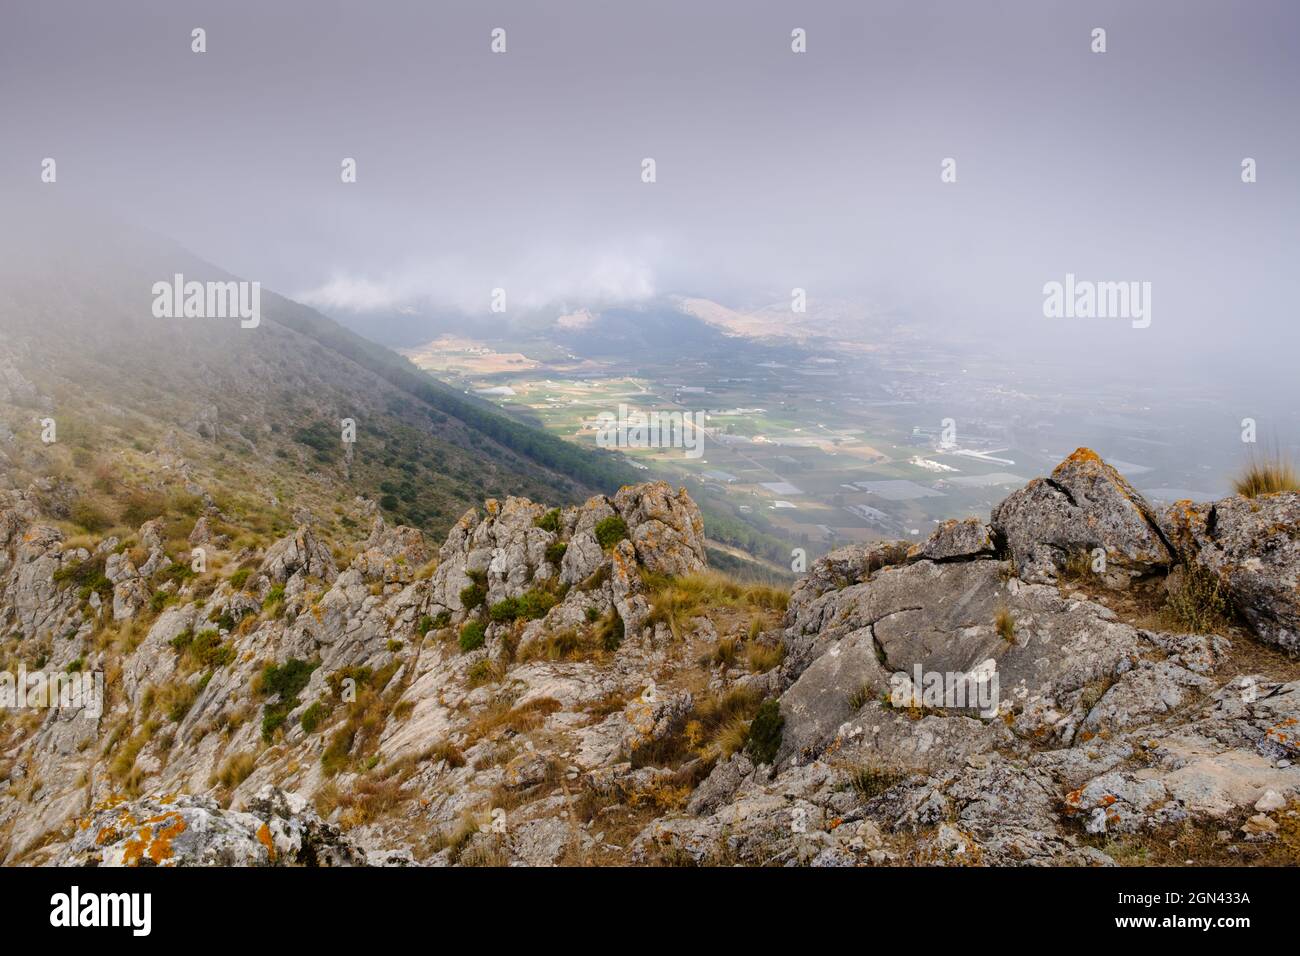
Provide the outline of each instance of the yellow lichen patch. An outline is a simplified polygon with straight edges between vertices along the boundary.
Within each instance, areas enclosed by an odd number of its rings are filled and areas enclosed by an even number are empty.
[[[269,827],[267,823],[263,823],[257,832],[257,838],[267,849],[270,861],[274,862],[276,858],[276,852],[272,836]]]
[[[1066,460],[1071,462],[1080,463],[1101,463],[1102,459],[1096,452],[1089,448],[1082,446],[1074,451]]]
[[[128,839],[124,847],[123,864],[127,866],[138,866],[146,850],[151,839],[151,831],[149,826],[141,827],[137,838]]]
[[[96,837],[96,843],[101,846],[105,844],[114,842],[119,838],[120,834],[118,830],[110,825],[99,831]]]
[[[171,823],[155,830],[154,839],[149,848],[149,857],[155,864],[161,864],[173,856],[172,842],[178,835],[186,829],[186,823],[180,813],[173,811],[164,815],[161,819],[173,818]]]
[[[124,802],[127,798],[121,794],[114,794],[92,807],[92,814],[94,814],[111,809]]]

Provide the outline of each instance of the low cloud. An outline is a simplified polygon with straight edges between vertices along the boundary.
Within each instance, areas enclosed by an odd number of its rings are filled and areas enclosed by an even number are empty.
[[[428,309],[457,311],[469,315],[488,313],[493,288],[505,288],[509,310],[530,311],[572,303],[599,307],[643,302],[657,295],[656,269],[648,252],[550,250],[521,258],[510,267],[497,270],[484,267],[484,259],[444,258],[414,262],[381,274],[338,272],[326,281],[295,296],[297,300],[325,311],[363,313]]]

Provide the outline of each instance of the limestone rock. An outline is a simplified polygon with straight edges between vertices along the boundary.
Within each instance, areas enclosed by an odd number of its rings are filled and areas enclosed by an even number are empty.
[[[1091,560],[1094,548],[1105,551],[1106,569],[1101,580],[1109,586],[1124,587],[1134,578],[1165,571],[1175,558],[1160,529],[1156,515],[1142,496],[1114,469],[1088,448],[1080,448],[1058,465],[1049,478],[1035,479],[1000,503],[992,512],[991,523],[995,533],[1004,540],[1019,577],[1029,582],[1052,583],[1071,558]]]
[[[365,865],[366,853],[341,835],[336,827],[322,822],[302,798],[267,786],[243,811],[221,810],[213,799],[193,796],[144,797],[128,802],[111,802],[92,811],[72,839],[55,858],[56,866],[290,866],[294,865],[327,866]]]
[[[1300,650],[1300,492],[1281,492],[1251,499],[1235,496],[1209,504],[1177,503],[1165,512],[1164,524],[1182,560],[1208,571],[1222,582],[1230,599],[1260,639],[1292,652]]]
[[[301,526],[293,533],[269,546],[259,570],[272,581],[283,584],[296,574],[332,582],[337,575],[337,570],[330,550],[309,526]]]

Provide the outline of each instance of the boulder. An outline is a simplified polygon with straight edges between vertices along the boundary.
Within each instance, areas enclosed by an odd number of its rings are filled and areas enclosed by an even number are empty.
[[[707,564],[703,519],[698,507],[682,487],[675,491],[665,480],[622,487],[613,499],[613,506],[626,523],[639,563],[651,572],[677,576],[704,569]]]
[[[327,546],[308,525],[299,527],[295,532],[273,543],[268,549],[259,570],[275,583],[283,584],[296,574],[332,582],[338,573],[331,552]]]
[[[992,529],[984,522],[976,518],[970,518],[963,520],[951,519],[942,523],[925,542],[910,549],[909,558],[937,561],[969,560],[994,556],[996,551]]]
[[[335,826],[322,822],[304,799],[269,786],[262,789],[244,810],[222,810],[212,798],[192,796],[149,796],[126,802],[111,800],[97,807],[78,824],[74,838],[53,858],[54,866],[343,866],[367,864],[366,852],[342,835]]]
[[[1172,636],[1158,635],[1118,622],[1113,611],[1099,604],[1065,597],[1054,587],[1027,584],[1011,576],[1006,562],[984,561],[945,563],[923,562],[880,570],[869,580],[820,597],[818,618],[826,624],[814,638],[787,630],[787,642],[798,651],[790,686],[780,700],[786,727],[777,763],[801,762],[844,745],[848,738],[879,733],[890,708],[897,706],[895,687],[913,685],[917,674],[937,676],[964,690],[964,701],[955,696],[938,708],[944,715],[1001,719],[987,724],[990,742],[997,742],[997,724],[1008,725],[1022,738],[1069,743],[1101,694],[1124,674],[1146,659],[1174,659],[1180,645]],[[1205,681],[1183,667],[1150,686],[1160,689],[1171,707],[1183,699],[1183,688],[1203,690]],[[931,756],[938,760],[961,759],[970,748],[963,745],[946,756],[938,749]],[[991,709],[973,706],[997,699]],[[933,709],[925,698],[919,699],[925,711]],[[1013,624],[998,626],[1005,615]]]
[[[1204,505],[1182,500],[1168,509],[1163,516],[1163,524],[1182,561],[1205,570],[1218,577],[1235,609],[1245,618],[1258,639],[1292,652],[1300,651],[1300,492],[1283,492],[1251,498],[1235,496]]]
[[[1149,504],[1119,473],[1088,448],[1079,448],[1053,470],[1051,477],[1035,479],[995,507],[990,518],[993,531],[1003,541],[1021,579],[1037,583],[1053,583],[1073,558],[1091,561],[1095,549],[1105,551],[1106,568],[1100,578],[1104,585],[1122,588],[1136,578],[1164,572],[1176,559]]]

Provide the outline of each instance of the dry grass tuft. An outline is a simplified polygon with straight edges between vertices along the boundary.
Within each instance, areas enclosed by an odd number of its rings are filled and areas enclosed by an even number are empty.
[[[998,608],[995,618],[995,627],[998,634],[1009,643],[1015,643],[1016,626],[1014,617],[1009,608],[1004,605]]]
[[[1295,467],[1291,462],[1283,458],[1280,452],[1275,451],[1265,457],[1251,460],[1234,482],[1234,489],[1238,495],[1250,498],[1281,492],[1300,491],[1300,480]]]

